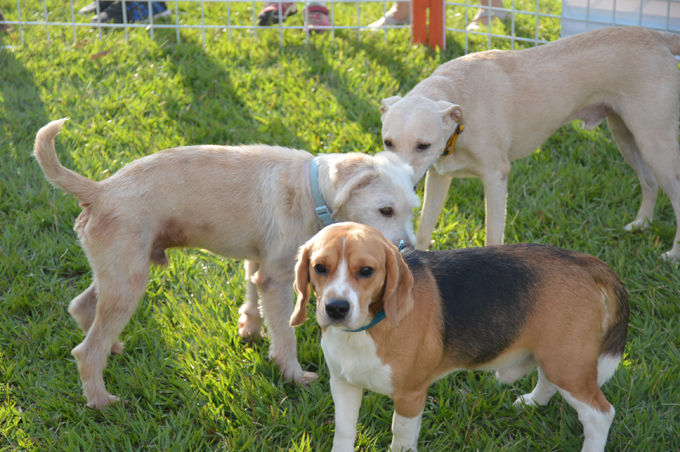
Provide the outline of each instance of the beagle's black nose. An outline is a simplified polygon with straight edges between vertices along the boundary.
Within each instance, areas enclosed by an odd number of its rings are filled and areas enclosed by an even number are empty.
[[[344,317],[348,314],[350,309],[350,305],[347,300],[339,299],[331,299],[326,303],[325,310],[328,316],[333,319],[338,320]]]

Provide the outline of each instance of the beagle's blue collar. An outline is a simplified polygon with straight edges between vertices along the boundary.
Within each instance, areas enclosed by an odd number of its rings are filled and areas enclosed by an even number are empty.
[[[382,309],[374,315],[373,320],[368,324],[364,326],[354,330],[350,330],[346,329],[343,331],[350,332],[359,332],[364,331],[371,328],[376,325],[383,320],[386,316],[384,309]],[[398,248],[400,253],[403,250],[405,243],[403,240],[401,240]]]
[[[354,330],[350,330],[346,329],[343,331],[349,332],[353,332],[351,333],[364,331],[374,326],[384,319],[386,316],[384,309],[375,314],[373,320],[368,324],[360,328]]]
[[[318,181],[318,166],[317,157],[314,157],[310,164],[309,172],[310,184],[316,213],[319,218],[325,227],[336,222],[331,217],[332,213],[326,204],[321,193]]]

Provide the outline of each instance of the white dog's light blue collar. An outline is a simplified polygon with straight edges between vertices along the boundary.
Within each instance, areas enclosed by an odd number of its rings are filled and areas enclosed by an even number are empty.
[[[311,162],[309,172],[310,184],[316,213],[322,222],[324,227],[325,227],[336,222],[331,217],[332,213],[326,204],[321,193],[318,181],[318,166],[317,157],[314,157]]]

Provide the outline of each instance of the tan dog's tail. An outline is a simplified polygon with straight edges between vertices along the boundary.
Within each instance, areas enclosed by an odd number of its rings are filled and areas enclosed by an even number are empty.
[[[664,45],[666,46],[673,55],[680,55],[680,36],[673,33],[658,32]]]
[[[618,356],[619,357],[623,354],[625,346],[627,334],[629,313],[629,302],[627,290],[617,274],[603,262],[598,259],[597,264],[590,267],[591,273],[595,282],[605,294],[608,314],[608,320],[605,329],[605,333],[600,348],[600,355]]]
[[[35,144],[34,154],[44,173],[48,181],[57,187],[75,196],[81,204],[86,205],[92,204],[96,198],[99,190],[98,183],[62,166],[57,157],[54,142],[55,137],[60,131],[63,125],[68,119],[68,118],[52,121],[38,131]]]

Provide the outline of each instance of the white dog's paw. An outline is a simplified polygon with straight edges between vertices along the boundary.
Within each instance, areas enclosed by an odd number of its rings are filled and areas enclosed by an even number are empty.
[[[254,313],[248,310],[246,305],[243,305],[239,311],[241,315],[239,319],[238,330],[240,337],[249,342],[258,341],[262,336],[262,332],[264,320],[260,315],[258,311]]]
[[[514,406],[517,410],[521,410],[527,407],[535,407],[539,405],[532,396],[531,394],[524,394],[516,399],[514,402]]]
[[[624,227],[626,231],[630,232],[649,229],[650,225],[649,221],[646,217],[642,219],[637,219]]]
[[[119,397],[112,395],[105,391],[103,394],[97,394],[96,396],[88,397],[88,401],[87,405],[88,407],[96,410],[100,410],[105,408],[111,404],[120,401]]]
[[[111,348],[111,354],[114,355],[119,355],[123,353],[125,344],[121,341],[119,340],[115,340]]]
[[[295,372],[294,379],[295,382],[300,385],[307,386],[312,382],[316,381],[318,378],[318,374],[313,372],[303,371]]]

